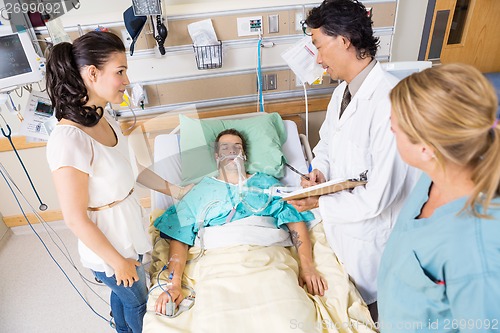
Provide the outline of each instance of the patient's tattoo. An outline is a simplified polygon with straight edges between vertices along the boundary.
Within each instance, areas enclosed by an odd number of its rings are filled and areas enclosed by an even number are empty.
[[[301,246],[302,242],[299,237],[299,233],[297,231],[293,231],[293,230],[289,233],[291,233],[291,237],[293,245],[298,249]]]

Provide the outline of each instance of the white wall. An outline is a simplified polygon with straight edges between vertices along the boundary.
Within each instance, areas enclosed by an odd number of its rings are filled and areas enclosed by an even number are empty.
[[[420,48],[422,34],[428,2],[428,0],[399,0],[398,4],[395,28],[395,33],[393,39],[393,44],[391,61],[417,61]]]

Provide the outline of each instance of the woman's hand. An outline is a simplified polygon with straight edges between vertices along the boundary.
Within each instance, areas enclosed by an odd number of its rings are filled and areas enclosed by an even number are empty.
[[[122,284],[126,287],[132,287],[133,283],[139,281],[139,278],[135,267],[142,265],[139,261],[132,259],[128,258],[124,258],[117,266],[113,268],[115,272],[115,277],[118,285]]]
[[[142,264],[138,261],[133,259],[128,258],[124,258],[117,266],[113,267],[115,273],[115,277],[118,285],[122,284],[126,287],[132,287],[133,283],[139,281],[139,279],[136,268]]]
[[[301,287],[305,285],[308,292],[313,295],[317,295],[324,296],[324,291],[328,289],[328,286],[326,281],[318,272],[313,265],[301,265],[299,273],[299,283]]]

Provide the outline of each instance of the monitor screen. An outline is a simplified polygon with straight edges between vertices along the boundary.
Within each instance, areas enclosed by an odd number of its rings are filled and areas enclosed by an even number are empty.
[[[18,35],[14,34],[15,35],[0,36],[0,58],[3,60],[0,66],[0,79],[14,76],[31,72],[32,70],[25,53],[20,39]]]
[[[41,59],[35,51],[30,36],[25,32],[23,33],[17,33],[0,36],[0,67],[0,91],[31,83],[40,81],[43,77],[40,68],[41,64]]]
[[[35,110],[35,112],[36,114],[49,117],[53,115],[54,111],[52,105],[49,103],[44,102],[46,101],[39,100],[37,103]]]

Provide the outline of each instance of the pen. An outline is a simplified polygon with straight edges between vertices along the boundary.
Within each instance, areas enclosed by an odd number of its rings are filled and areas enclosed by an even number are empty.
[[[302,173],[290,165],[291,164],[286,163],[285,164],[289,169],[298,174],[302,177],[309,181],[310,180],[309,176],[306,175]]]

